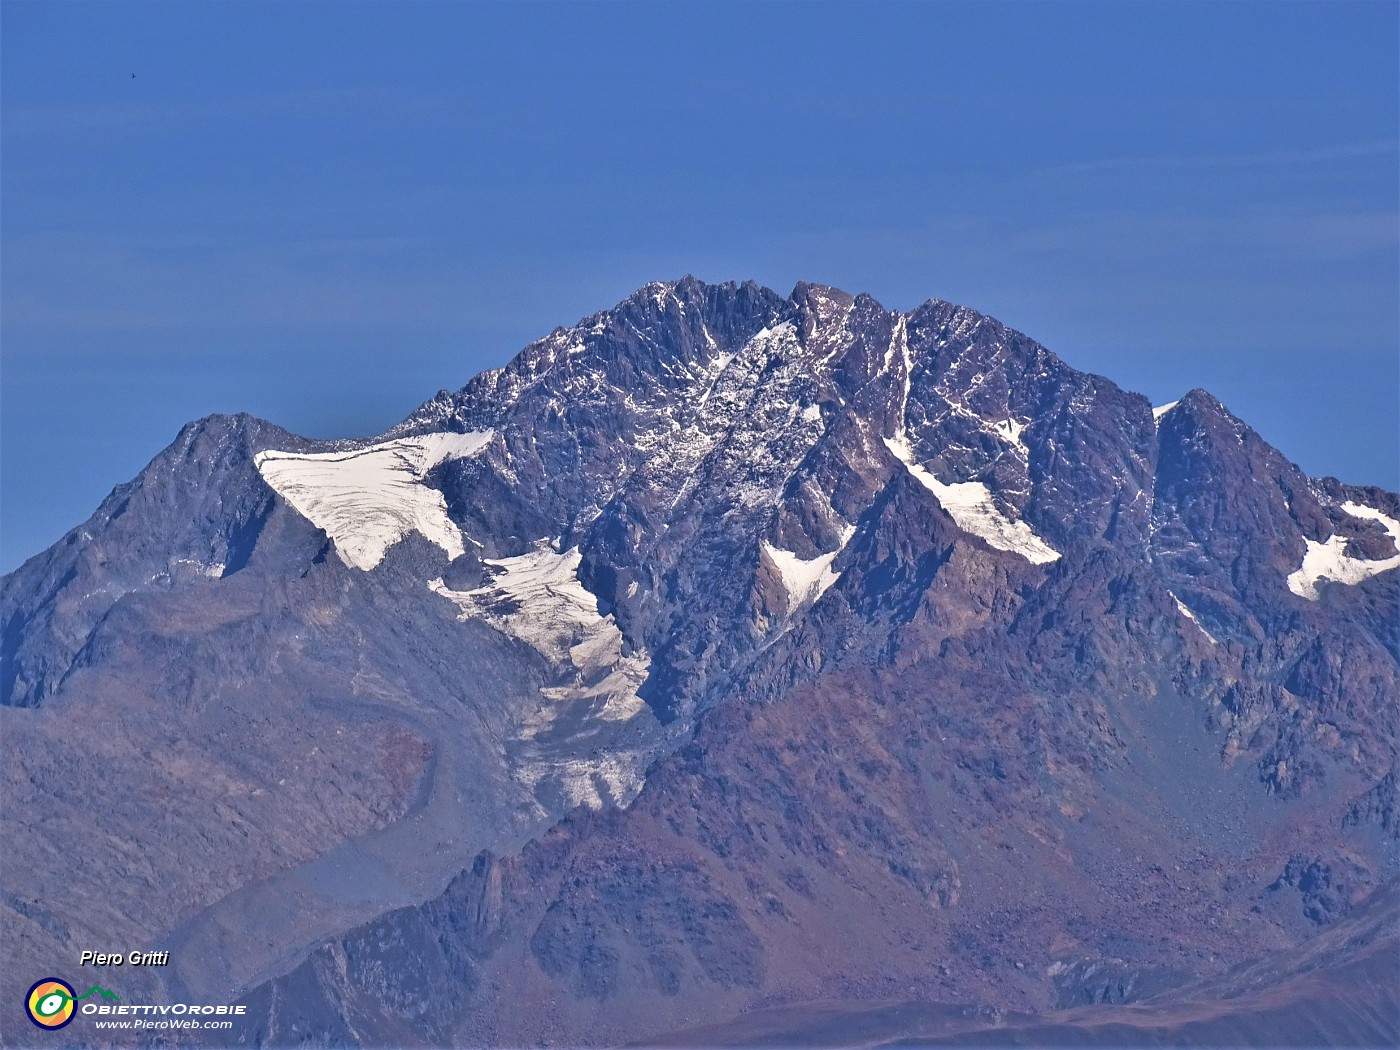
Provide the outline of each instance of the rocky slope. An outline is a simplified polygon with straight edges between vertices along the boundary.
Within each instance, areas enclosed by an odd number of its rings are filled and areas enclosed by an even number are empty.
[[[1078,1006],[1033,1015],[975,1006],[954,1007],[915,1002],[868,1005],[825,1003],[759,1010],[730,1022],[672,1034],[658,1039],[658,1045],[679,1047],[838,1046],[1172,1046],[1371,1047],[1395,1045],[1400,1036],[1400,996],[1395,987],[1396,958],[1400,951],[1400,902],[1393,884],[1366,899],[1351,916],[1295,947],[1249,961],[1218,977],[1173,988],[1126,1006]]]
[[[135,1001],[245,996],[251,1019],[239,1038],[275,1043],[607,1042],[639,1039],[785,1001],[913,998],[1024,1010],[1131,998],[1290,945],[1332,923],[1395,871],[1400,497],[1305,475],[1202,390],[1164,408],[1066,365],[1042,346],[976,312],[933,300],[905,315],[827,287],[801,285],[791,294],[687,280],[657,285],[528,347],[506,367],[439,395],[385,435],[364,441],[312,443],[245,416],[195,423],[88,521],[2,584],[5,856],[0,858],[6,982],[70,969],[80,948],[115,941],[172,950],[167,972],[124,976]]]

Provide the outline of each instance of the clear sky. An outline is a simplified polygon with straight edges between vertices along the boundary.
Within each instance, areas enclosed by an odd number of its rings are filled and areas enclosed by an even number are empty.
[[[0,361],[0,570],[8,571],[85,518],[112,486],[133,476],[191,417],[243,409],[316,437],[371,435],[558,325],[611,305],[645,282],[693,273],[706,281],[752,278],[786,293],[798,278],[871,293],[892,309],[939,297],[977,307],[1029,333],[1069,361],[1164,402],[1204,385],[1308,471],[1395,489],[1400,481],[1399,8],[1397,4],[716,4],[36,3],[8,0],[0,7],[3,351]]]

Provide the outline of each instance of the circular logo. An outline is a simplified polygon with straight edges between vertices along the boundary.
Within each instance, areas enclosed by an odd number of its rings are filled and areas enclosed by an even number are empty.
[[[29,991],[26,998],[26,1009],[32,1022],[45,1029],[59,1029],[70,1023],[75,1013],[74,990],[68,983],[56,978],[48,978],[36,982]]]

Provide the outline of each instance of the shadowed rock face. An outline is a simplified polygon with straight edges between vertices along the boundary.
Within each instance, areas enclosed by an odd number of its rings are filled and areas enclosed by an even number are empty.
[[[2,584],[5,854],[0,858],[5,980],[72,969],[78,950],[114,940],[172,951],[167,971],[123,975],[132,1001],[243,999],[251,1008],[244,1037],[272,1044],[601,1043],[643,1039],[761,1007],[816,1000],[975,1003],[1006,1012],[1113,1005],[1152,996],[1330,929],[1395,869],[1398,497],[1306,476],[1201,390],[1162,412],[977,312],[934,300],[905,315],[833,289],[801,284],[788,299],[757,287],[685,280],[657,285],[526,348],[510,365],[436,397],[382,437],[312,443],[245,416],[195,422],[87,522]]]

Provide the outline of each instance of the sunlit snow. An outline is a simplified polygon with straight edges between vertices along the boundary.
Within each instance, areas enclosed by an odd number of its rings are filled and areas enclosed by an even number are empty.
[[[1034,564],[1045,564],[1057,560],[1061,555],[1036,534],[1027,522],[1010,520],[997,508],[990,491],[982,482],[943,483],[916,461],[907,433],[908,405],[912,387],[913,361],[908,344],[905,319],[901,317],[892,336],[885,360],[888,367],[897,345],[901,351],[904,368],[902,396],[895,437],[881,440],[918,482],[932,492],[961,529],[979,537],[995,548],[1018,554]],[[1024,449],[1020,436],[1023,427],[1016,420],[1009,418],[994,427],[1001,437]],[[978,417],[984,429],[988,424]]]
[[[1288,576],[1287,585],[1293,593],[1310,600],[1318,600],[1317,583],[1325,581],[1354,585],[1370,577],[1400,566],[1400,522],[1375,509],[1347,500],[1340,508],[1352,517],[1379,521],[1384,527],[1397,551],[1395,556],[1381,560],[1369,560],[1350,557],[1346,553],[1348,542],[1346,538],[1334,534],[1324,542],[1309,540],[1300,568]]]
[[[641,789],[650,752],[599,747],[586,756],[558,753],[545,731],[568,711],[583,705],[585,724],[623,723],[646,714],[646,704],[637,694],[651,666],[644,650],[623,654],[624,640],[613,616],[600,613],[598,600],[577,578],[582,555],[577,548],[559,554],[546,539],[525,555],[483,561],[490,579],[483,586],[467,591],[451,590],[440,577],[429,582],[428,588],[458,605],[460,620],[479,619],[539,652],[556,672],[555,684],[540,688],[541,705],[523,716],[518,737],[523,745],[516,774],[531,791],[547,780],[563,792],[571,804],[598,810],[609,804],[627,807]]]
[[[1183,603],[1174,593],[1168,592],[1173,599],[1179,612],[1187,619],[1191,621],[1212,644],[1218,644],[1217,639],[1206,630],[1192,610]]]
[[[491,576],[490,582],[470,591],[452,591],[441,578],[429,581],[428,588],[458,604],[463,619],[480,617],[503,632],[531,646],[557,668],[591,681],[587,696],[606,700],[597,715],[607,720],[625,720],[640,711],[645,704],[634,692],[645,678],[649,664],[641,655],[622,657],[623,637],[612,615],[601,615],[597,598],[577,578],[582,555],[577,548],[560,554],[544,540],[526,555],[482,562]],[[578,699],[578,689],[571,687],[563,691],[544,689],[545,694],[560,699]]]
[[[292,507],[332,538],[337,554],[346,564],[365,571],[375,568],[390,547],[411,532],[417,532],[455,558],[464,551],[461,532],[448,516],[443,493],[423,483],[426,476],[438,463],[478,453],[492,439],[492,431],[461,433],[435,433],[397,439],[345,452],[299,453],[268,450],[256,455],[255,464],[263,477]]]
[[[810,559],[804,559],[789,551],[775,547],[766,541],[762,541],[761,548],[778,572],[788,597],[789,610],[815,602],[841,575],[831,570],[831,564],[855,532],[854,527],[847,527],[842,538],[842,545],[833,551]]]
[[[945,484],[916,462],[907,439],[902,437],[884,439],[886,446],[901,461],[912,476],[937,497],[940,503],[961,529],[979,537],[995,548],[1018,554],[1034,564],[1047,564],[1058,559],[1061,554],[1036,534],[1027,522],[1010,520],[998,509],[988,488],[981,481]]]
[[[1025,451],[1025,446],[1021,439],[1021,435],[1025,429],[1025,425],[1018,420],[1009,417],[994,424],[994,428],[999,435],[1012,444],[1018,446]]]

